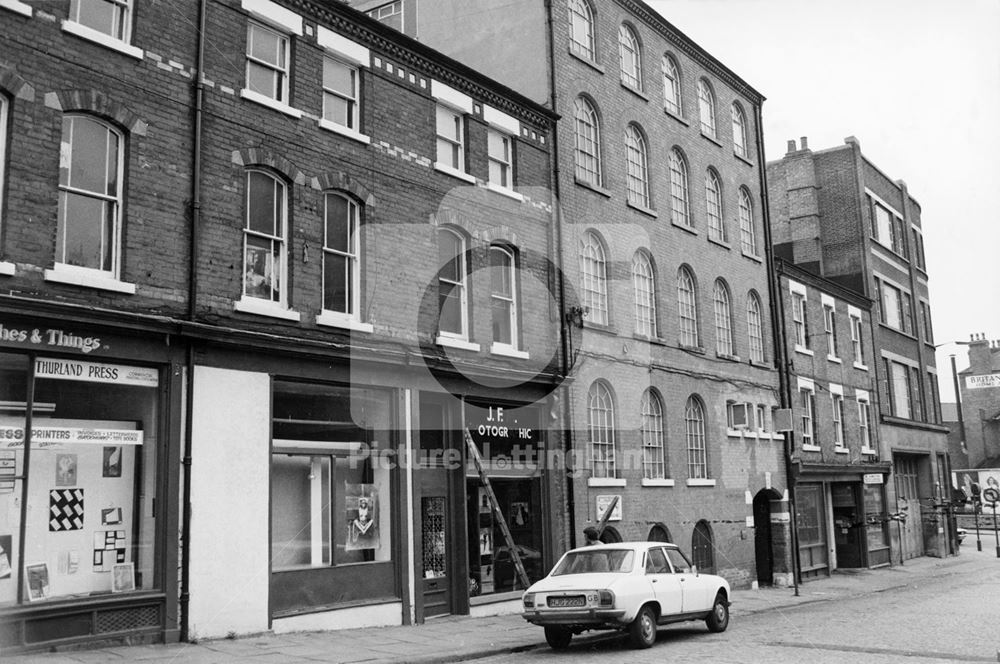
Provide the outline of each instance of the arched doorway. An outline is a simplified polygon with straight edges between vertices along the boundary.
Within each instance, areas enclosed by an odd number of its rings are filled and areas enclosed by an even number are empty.
[[[618,543],[622,542],[622,538],[616,529],[606,525],[600,534],[599,539],[602,543],[609,544]]]
[[[772,501],[781,500],[781,495],[773,489],[762,489],[755,496],[753,502],[753,511],[755,535],[755,556],[758,584],[762,586],[769,586],[773,584],[774,570],[773,537],[771,522],[771,507]]]
[[[715,572],[713,534],[707,521],[701,520],[696,524],[692,538],[692,552],[693,564],[697,566],[699,571],[714,574]]]
[[[656,542],[665,542],[667,543],[672,542],[672,538],[667,527],[661,524],[655,524],[651,529],[646,540]]]

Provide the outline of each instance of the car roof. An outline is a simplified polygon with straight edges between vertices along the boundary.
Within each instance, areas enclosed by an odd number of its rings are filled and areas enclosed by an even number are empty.
[[[570,551],[584,551],[595,548],[604,548],[627,549],[637,551],[644,551],[654,547],[663,547],[675,549],[680,549],[677,545],[673,543],[660,542],[654,541],[626,541],[628,542],[605,543],[600,543],[574,548]]]

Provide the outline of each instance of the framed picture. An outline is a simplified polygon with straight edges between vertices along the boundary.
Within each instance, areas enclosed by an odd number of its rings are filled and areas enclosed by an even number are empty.
[[[56,459],[56,486],[75,486],[77,483],[77,470],[78,460],[76,454],[57,454]]]
[[[12,574],[11,561],[12,535],[0,535],[0,579],[10,578]]]
[[[37,601],[46,599],[50,596],[49,573],[46,563],[33,563],[25,566],[25,577],[29,601]]]
[[[112,592],[117,593],[135,590],[134,567],[134,563],[119,563],[112,566]]]

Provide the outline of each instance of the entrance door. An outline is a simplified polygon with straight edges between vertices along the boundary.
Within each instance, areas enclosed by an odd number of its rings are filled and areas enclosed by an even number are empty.
[[[693,564],[697,567],[700,572],[714,574],[715,570],[713,538],[711,530],[706,521],[699,521],[696,525],[692,539],[692,552]]]
[[[901,535],[902,545],[902,555],[904,559],[919,557],[924,555],[923,522],[919,499],[918,464],[918,457],[898,454],[895,458],[896,476],[896,487],[898,502],[898,510],[905,506],[906,521],[900,522],[901,527],[897,526],[897,535]]]
[[[774,561],[773,557],[771,523],[771,497],[767,490],[760,490],[753,501],[753,510],[755,534],[755,554],[758,584],[762,586],[769,586],[773,584]]]
[[[450,551],[452,543],[452,534],[449,527],[447,485],[444,481],[439,487],[424,487],[420,500],[421,559],[423,572],[422,584],[423,618],[427,618],[451,613],[451,604]],[[431,473],[425,470],[425,475]]]
[[[862,559],[862,540],[863,528],[862,521],[859,517],[859,508],[857,504],[856,485],[848,483],[835,483],[831,485],[832,505],[832,512],[834,528],[834,544],[838,568],[858,568],[863,566]]]

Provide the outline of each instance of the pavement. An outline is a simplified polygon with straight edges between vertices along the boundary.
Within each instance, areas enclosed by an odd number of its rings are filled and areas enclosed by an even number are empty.
[[[148,645],[3,656],[3,664],[93,664],[109,662],[134,662],[144,664],[299,664],[320,662],[342,664],[411,664],[463,662],[505,653],[514,653],[546,647],[542,629],[527,623],[518,614],[492,617],[451,616],[432,619],[421,625],[278,634],[267,633],[237,638],[162,645]],[[932,576],[959,572],[965,567],[977,564],[975,544],[966,541],[962,554],[944,559],[925,557],[907,560],[904,565],[868,570],[835,571],[831,576],[800,584],[798,594],[791,588],[765,588],[732,591],[732,620],[751,614],[790,609],[801,605],[879,593],[916,584]],[[608,638],[605,632],[588,632],[573,642]]]

